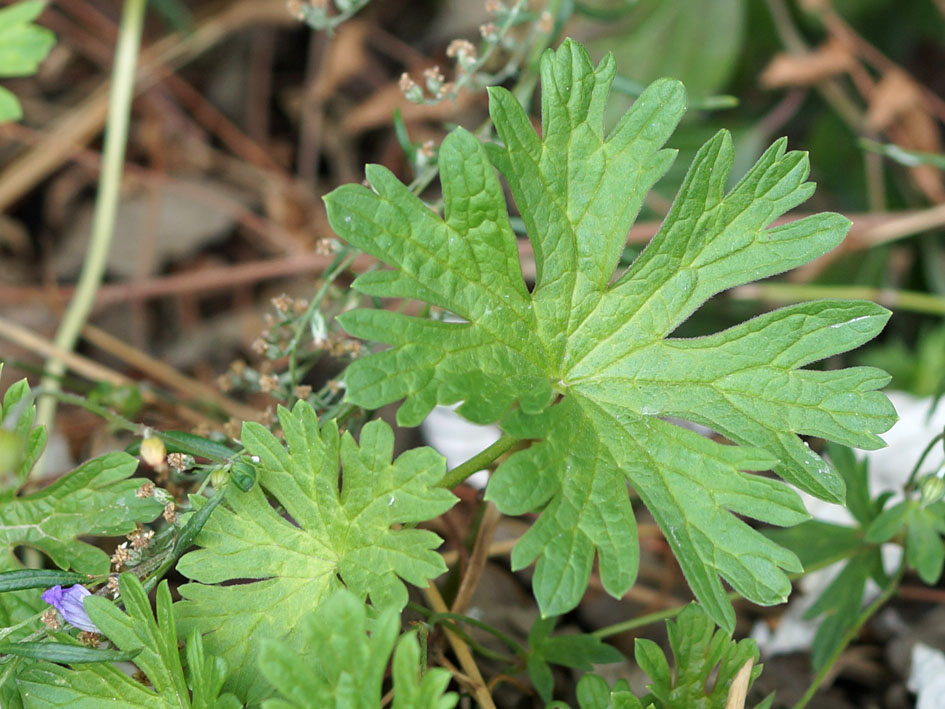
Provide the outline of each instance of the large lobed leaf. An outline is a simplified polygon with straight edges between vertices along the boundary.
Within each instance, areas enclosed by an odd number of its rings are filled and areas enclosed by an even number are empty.
[[[797,494],[777,481],[745,472],[772,469],[783,479],[823,499],[843,501],[843,479],[797,436],[817,436],[855,446],[877,448],[896,415],[885,396],[875,391],[889,379],[881,370],[862,367],[823,372],[800,367],[858,346],[879,333],[890,313],[864,301],[817,301],[777,310],[709,337],[673,339],[672,332],[714,293],[804,264],[840,243],[850,223],[838,214],[819,214],[771,229],[771,221],[811,196],[807,157],[777,141],[733,189],[724,191],[734,157],[731,139],[724,130],[703,146],[658,234],[627,271],[614,280],[614,270],[645,194],[670,165],[674,152],[661,149],[685,109],[682,85],[666,79],[653,83],[606,138],[601,121],[615,67],[609,56],[595,69],[583,47],[569,40],[542,58],[542,128],[539,136],[510,92],[490,88],[490,111],[502,145],[483,145],[461,128],[445,139],[439,153],[445,212],[442,220],[382,166],[367,166],[370,188],[348,184],[325,197],[330,221],[337,234],[395,268],[359,276],[354,287],[370,295],[419,299],[453,313],[464,322],[426,320],[381,310],[355,310],[339,318],[351,335],[388,344],[390,348],[353,362],[345,374],[348,401],[373,408],[404,398],[397,421],[416,426],[435,405],[462,402],[459,411],[474,422],[500,421],[507,433],[539,441],[499,466],[486,494],[507,515],[541,511],[538,521],[514,549],[513,564],[518,569],[538,559],[533,586],[544,615],[574,608],[586,586],[596,552],[605,589],[619,597],[635,582],[638,557],[635,523],[625,486],[630,483],[660,525],[696,595],[715,621],[731,631],[735,618],[719,577],[752,601],[766,605],[784,601],[791,587],[784,572],[801,570],[796,556],[757,533],[736,514],[779,525],[794,525],[807,517]],[[524,283],[497,168],[507,181],[534,249],[538,277],[531,293]],[[701,423],[741,445],[721,445],[666,420],[669,416]]]
[[[315,410],[300,401],[291,412],[283,408],[278,411],[288,450],[266,429],[257,423],[244,423],[241,442],[256,459],[258,485],[245,494],[231,485],[227,492],[228,509],[218,508],[195,540],[201,548],[182,557],[177,569],[194,581],[179,589],[185,600],[176,606],[184,633],[195,627],[206,634],[208,650],[225,658],[232,669],[227,687],[252,703],[268,691],[256,667],[255,653],[262,638],[278,640],[298,653],[306,641],[298,619],[316,608],[331,591],[344,586],[379,607],[402,609],[408,599],[403,580],[420,586],[447,570],[441,556],[435,550],[441,540],[431,531],[398,527],[432,519],[449,509],[457,499],[447,490],[435,487],[445,472],[445,460],[429,447],[410,450],[392,462],[394,435],[388,424],[376,420],[363,427],[358,445],[348,432],[341,437],[333,420],[320,428]],[[271,506],[262,489],[284,507],[285,516]],[[227,586],[213,585],[237,579],[255,582]],[[343,468],[343,486],[339,492],[339,458]]]
[[[2,503],[0,523],[0,569],[13,568],[12,553],[16,546],[29,546],[47,554],[59,568],[91,574],[106,574],[110,567],[108,555],[98,547],[80,540],[84,536],[119,536],[134,530],[136,522],[150,522],[161,513],[163,506],[153,499],[143,499],[136,496],[141,480],[127,480],[137,468],[138,461],[127,453],[115,452],[92,459],[38,492],[19,496]]]

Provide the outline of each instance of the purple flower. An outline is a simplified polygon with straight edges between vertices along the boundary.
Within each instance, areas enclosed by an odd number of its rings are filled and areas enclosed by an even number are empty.
[[[53,606],[62,616],[66,622],[85,631],[97,633],[101,632],[94,624],[84,609],[83,599],[92,594],[83,586],[78,584],[66,589],[59,585],[54,586],[44,592],[41,597],[45,602]]]

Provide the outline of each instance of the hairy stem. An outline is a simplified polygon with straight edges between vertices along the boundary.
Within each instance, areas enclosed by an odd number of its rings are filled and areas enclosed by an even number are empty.
[[[511,449],[520,440],[512,436],[504,435],[487,448],[448,472],[438,486],[450,489],[456,487],[472,474],[488,467],[502,455]]]
[[[667,608],[601,628],[591,633],[595,637],[601,639],[675,617],[690,604],[684,603]],[[791,581],[798,580],[808,574],[836,563],[845,560],[862,551],[864,547],[875,547],[874,543],[864,545],[842,553],[832,555],[808,566],[803,572],[787,574]],[[742,598],[738,592],[732,590],[725,595],[729,601],[736,601]]]
[[[939,295],[912,291],[861,286],[808,285],[802,284],[767,282],[747,285],[733,289],[731,296],[737,300],[759,300],[771,303],[791,303],[805,301],[811,299],[866,299],[871,300],[892,310],[899,310],[934,315],[945,315],[945,298]]]
[[[914,485],[915,479],[919,471],[922,464],[928,455],[934,448],[938,444],[945,438],[945,431],[932,439],[923,451],[911,471],[904,488],[907,494],[911,491]]]

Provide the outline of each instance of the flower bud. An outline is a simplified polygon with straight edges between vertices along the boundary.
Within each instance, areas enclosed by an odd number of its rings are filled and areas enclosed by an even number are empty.
[[[401,76],[399,83],[400,88],[408,101],[418,104],[423,103],[424,99],[423,89],[413,81],[409,75],[405,72]]]
[[[228,471],[222,467],[216,467],[210,474],[210,484],[216,489],[221,489],[228,479]]]
[[[149,465],[153,468],[160,468],[164,463],[166,452],[166,448],[164,442],[156,436],[150,436],[143,440],[140,447],[140,457]]]
[[[945,495],[945,481],[937,474],[933,474],[925,477],[920,486],[920,501],[923,506],[927,506],[941,500]],[[939,472],[945,472],[944,466]]]

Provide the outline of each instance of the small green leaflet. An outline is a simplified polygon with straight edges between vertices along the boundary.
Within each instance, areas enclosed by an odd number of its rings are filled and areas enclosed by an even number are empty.
[[[689,604],[674,620],[666,621],[669,642],[675,664],[674,669],[656,642],[641,638],[636,640],[635,659],[638,665],[651,679],[648,694],[640,698],[634,697],[626,680],[620,679],[611,689],[602,677],[586,673],[578,683],[576,692],[580,709],[690,709],[723,709],[726,705],[734,678],[748,661],[753,661],[748,686],[761,674],[762,667],[756,664],[759,656],[755,641],[747,639],[736,642],[724,630],[719,630],[700,607]],[[757,705],[755,709],[767,709],[774,699],[773,694]],[[567,706],[562,702],[552,702],[548,708],[561,709]]]
[[[608,687],[607,682],[601,677],[591,674],[585,674],[579,681],[576,688],[576,692],[579,709],[644,709],[643,704],[631,693],[628,682],[622,678],[612,688]],[[557,705],[548,705],[552,707],[558,709]],[[651,705],[646,709],[650,709]]]
[[[652,682],[647,686],[651,694],[641,699],[644,706],[652,704],[659,709],[720,709],[725,706],[732,680],[749,658],[756,663],[759,655],[755,641],[747,639],[736,642],[724,631],[717,628],[701,608],[690,604],[672,621],[667,622],[669,641],[676,667],[672,670],[659,645],[642,637],[636,640],[635,659],[640,668],[650,676]],[[762,667],[756,664],[751,672],[752,683],[761,673]]]
[[[624,658],[617,649],[605,643],[595,636],[583,634],[568,634],[549,637],[556,620],[552,618],[538,618],[533,624],[528,637],[529,651],[526,660],[526,668],[533,685],[544,702],[551,702],[554,685],[554,678],[549,663],[577,669],[591,670],[594,664],[602,664],[618,662]]]
[[[420,678],[420,649],[415,633],[404,634],[398,642],[400,623],[398,611],[389,607],[369,623],[366,605],[353,594],[343,589],[332,593],[316,611],[301,621],[305,638],[303,655],[296,648],[271,640],[264,641],[258,660],[264,675],[283,698],[265,700],[262,709],[308,709],[315,706],[324,709],[374,709],[381,705],[385,672],[393,650],[393,709],[451,709],[459,699],[455,693],[444,693],[450,679],[449,673],[441,668],[427,670]]]
[[[47,435],[44,427],[34,427],[36,409],[31,400],[29,386],[26,379],[22,379],[9,387],[4,394],[0,408],[0,491],[0,503],[11,500],[25,481],[45,447]],[[0,373],[2,373],[2,363],[0,363]]]
[[[889,493],[884,493],[874,500],[870,498],[866,461],[858,461],[851,449],[830,443],[826,449],[831,461],[846,483],[847,495],[846,506],[859,526],[851,527],[812,519],[789,529],[765,529],[766,536],[796,553],[807,570],[822,567],[833,561],[844,560],[843,568],[805,613],[803,618],[812,619],[822,615],[811,649],[811,662],[815,671],[819,671],[843,641],[846,633],[858,620],[862,609],[865,587],[870,576],[882,588],[890,582],[884,570],[879,545],[864,540],[864,533],[880,514]]]
[[[53,32],[32,23],[45,8],[45,3],[39,0],[28,0],[0,9],[0,77],[28,76],[36,72],[39,64],[47,55],[55,43]],[[0,122],[19,119],[22,115],[20,104],[14,95],[9,91],[0,86]]]
[[[403,398],[397,417],[401,425],[417,425],[435,405],[462,402],[458,412],[478,423],[501,421],[506,433],[538,442],[510,457],[494,474],[486,493],[505,514],[542,513],[512,553],[515,569],[537,561],[533,584],[543,615],[561,614],[579,603],[597,553],[603,588],[619,597],[635,582],[638,563],[637,533],[626,487],[629,482],[659,523],[699,601],[719,624],[731,631],[735,621],[720,576],[744,597],[766,606],[784,601],[791,589],[785,571],[800,571],[796,556],[757,533],[735,514],[787,527],[808,517],[796,493],[776,480],[743,472],[772,469],[785,480],[821,498],[843,501],[843,480],[797,436],[817,436],[864,448],[877,448],[896,414],[879,389],[889,379],[883,371],[866,367],[817,372],[800,367],[859,346],[880,332],[890,313],[864,301],[819,301],[783,308],[706,338],[670,338],[678,326],[715,293],[804,264],[840,243],[850,223],[838,214],[818,214],[769,230],[769,223],[811,196],[807,157],[776,142],[732,191],[724,192],[733,159],[731,137],[722,131],[701,148],[660,231],[627,271],[614,280],[614,270],[646,192],[670,166],[674,152],[660,149],[684,112],[685,94],[680,83],[665,79],[652,84],[605,139],[601,122],[615,67],[609,56],[595,69],[583,47],[569,40],[542,58],[542,129],[540,137],[513,96],[502,88],[490,88],[490,111],[502,145],[484,145],[461,128],[446,137],[439,153],[445,214],[442,220],[382,166],[367,166],[371,188],[346,184],[325,197],[331,226],[345,240],[394,267],[359,276],[354,287],[371,296],[413,298],[447,310],[465,322],[426,320],[382,310],[355,310],[339,317],[350,334],[392,346],[351,364],[344,375],[348,401],[373,409]],[[524,283],[497,168],[507,181],[533,246],[538,278],[531,293]],[[721,445],[668,421],[667,416],[707,425],[740,445]]]
[[[388,424],[374,420],[363,427],[358,445],[349,432],[340,437],[334,420],[319,427],[317,415],[310,405],[300,401],[291,412],[280,407],[279,418],[288,450],[262,425],[245,422],[241,439],[249,455],[257,457],[257,485],[245,493],[229,486],[226,497],[228,508],[218,507],[195,541],[201,548],[182,557],[177,570],[196,582],[180,587],[184,601],[177,605],[177,615],[185,632],[195,627],[205,633],[208,650],[224,657],[232,669],[227,687],[252,704],[268,690],[256,667],[255,652],[262,638],[278,640],[300,653],[306,642],[298,620],[343,585],[379,608],[403,608],[408,599],[403,580],[421,586],[447,570],[442,558],[435,550],[442,541],[431,531],[395,527],[432,519],[449,509],[457,500],[449,491],[435,486],[445,473],[445,459],[430,448],[411,449],[392,462],[394,437]],[[281,504],[289,518],[272,508],[263,490]],[[212,585],[235,579],[258,581],[228,586]],[[343,486],[339,492],[339,458],[343,469]]]
[[[227,667],[223,660],[205,654],[199,633],[193,632],[186,643],[186,676],[180,655],[170,592],[165,580],[157,588],[157,621],[153,615],[147,595],[139,580],[133,574],[124,573],[119,583],[122,600],[127,610],[127,616],[110,601],[100,596],[90,596],[85,602],[86,609],[95,624],[122,651],[137,653],[133,661],[148,677],[150,688],[129,676],[112,664],[104,662],[72,669],[45,662],[35,664],[20,673],[16,681],[25,708],[41,709],[66,706],[77,709],[98,709],[104,706],[128,709],[237,709],[243,705],[232,695],[219,695]]]
[[[945,562],[945,543],[942,538],[945,534],[945,503],[940,501],[927,505],[915,500],[904,500],[881,512],[872,522],[866,531],[865,541],[876,543],[886,542],[904,531],[905,537],[903,545],[909,567],[915,570],[926,584],[933,586],[940,580]]]

